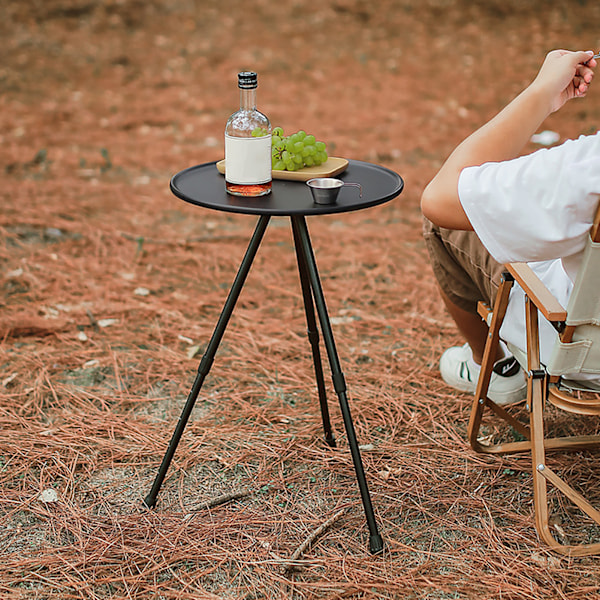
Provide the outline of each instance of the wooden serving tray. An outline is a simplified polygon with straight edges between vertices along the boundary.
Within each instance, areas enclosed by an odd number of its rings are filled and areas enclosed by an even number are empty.
[[[290,171],[272,170],[272,177],[276,179],[302,181],[306,181],[313,178],[330,177],[340,174],[346,169],[349,163],[347,159],[336,157],[328,157],[327,161],[318,166],[306,167],[296,171]],[[221,174],[225,174],[225,161],[224,159],[216,163],[216,167]]]

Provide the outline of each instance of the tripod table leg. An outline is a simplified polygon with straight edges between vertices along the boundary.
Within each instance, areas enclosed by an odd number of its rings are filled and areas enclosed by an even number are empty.
[[[338,397],[353,461],[362,501],[370,534],[369,548],[372,553],[377,553],[383,551],[383,541],[377,527],[354,427],[347,398],[345,379],[341,369],[337,353],[323,293],[306,223],[304,216],[293,216],[292,220],[297,231],[302,253],[304,257],[325,343],[331,368],[334,387]]]
[[[200,363],[196,377],[193,385],[157,474],[150,492],[146,497],[144,501],[147,507],[151,508],[155,505],[156,499],[196,401],[200,390],[214,360],[215,355],[247,276],[262,240],[270,218],[266,216],[261,216],[256,227],[229,293],[209,343]]]
[[[317,327],[315,316],[312,292],[305,259],[301,250],[301,244],[297,224],[294,218],[292,218],[292,225],[299,273],[307,323],[307,334],[312,350],[315,375],[317,383],[318,394],[323,425],[325,442],[331,447],[336,447],[336,443],[331,426],[325,386],[319,343],[319,333]]]

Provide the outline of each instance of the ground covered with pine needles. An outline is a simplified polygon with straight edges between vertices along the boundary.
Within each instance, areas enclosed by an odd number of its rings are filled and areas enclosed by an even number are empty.
[[[600,592],[598,558],[558,558],[539,542],[534,525],[529,458],[475,455],[465,440],[471,397],[451,391],[439,378],[437,364],[442,350],[462,341],[440,303],[421,237],[420,192],[455,144],[499,109],[533,77],[546,52],[555,47],[598,49],[598,5],[585,2],[489,2],[385,0],[371,4],[350,0],[278,3],[259,1],[28,0],[2,3],[0,86],[0,518],[0,597],[20,599],[185,599],[498,598],[515,600],[596,598]],[[222,158],[224,121],[237,107],[236,73],[247,68],[259,72],[259,107],[286,130],[303,128],[327,142],[332,155],[379,163],[401,174],[407,187],[397,200],[361,212],[308,219],[377,519],[386,544],[382,554],[373,556],[339,410],[326,364],[326,379],[338,449],[331,450],[324,442],[289,221],[273,219],[153,511],[143,505],[255,223],[254,217],[219,213],[188,205],[169,193],[169,177],[188,166]],[[596,130],[600,122],[600,93],[595,87],[585,101],[574,103],[544,125],[566,138]],[[556,497],[556,536],[576,540],[597,533]],[[554,459],[554,466],[598,490],[594,453]]]

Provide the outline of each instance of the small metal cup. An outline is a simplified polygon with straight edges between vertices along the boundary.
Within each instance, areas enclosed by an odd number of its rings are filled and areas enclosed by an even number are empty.
[[[320,204],[332,204],[336,203],[337,197],[342,186],[353,186],[359,188],[360,197],[362,197],[362,186],[357,183],[343,182],[342,180],[335,178],[315,178],[309,180],[306,182],[309,187],[315,203]]]

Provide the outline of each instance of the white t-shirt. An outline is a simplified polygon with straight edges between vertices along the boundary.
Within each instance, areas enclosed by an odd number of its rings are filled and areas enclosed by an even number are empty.
[[[477,235],[495,260],[501,263],[527,262],[562,305],[566,307],[589,231],[593,221],[600,196],[600,131],[594,135],[580,137],[552,148],[541,149],[529,155],[503,162],[485,164],[464,169],[459,178],[458,191],[461,204]],[[516,284],[512,290],[505,320],[501,329],[501,338],[524,350],[526,346],[524,293]],[[557,333],[545,319],[540,319],[541,359],[544,364],[548,362]]]

